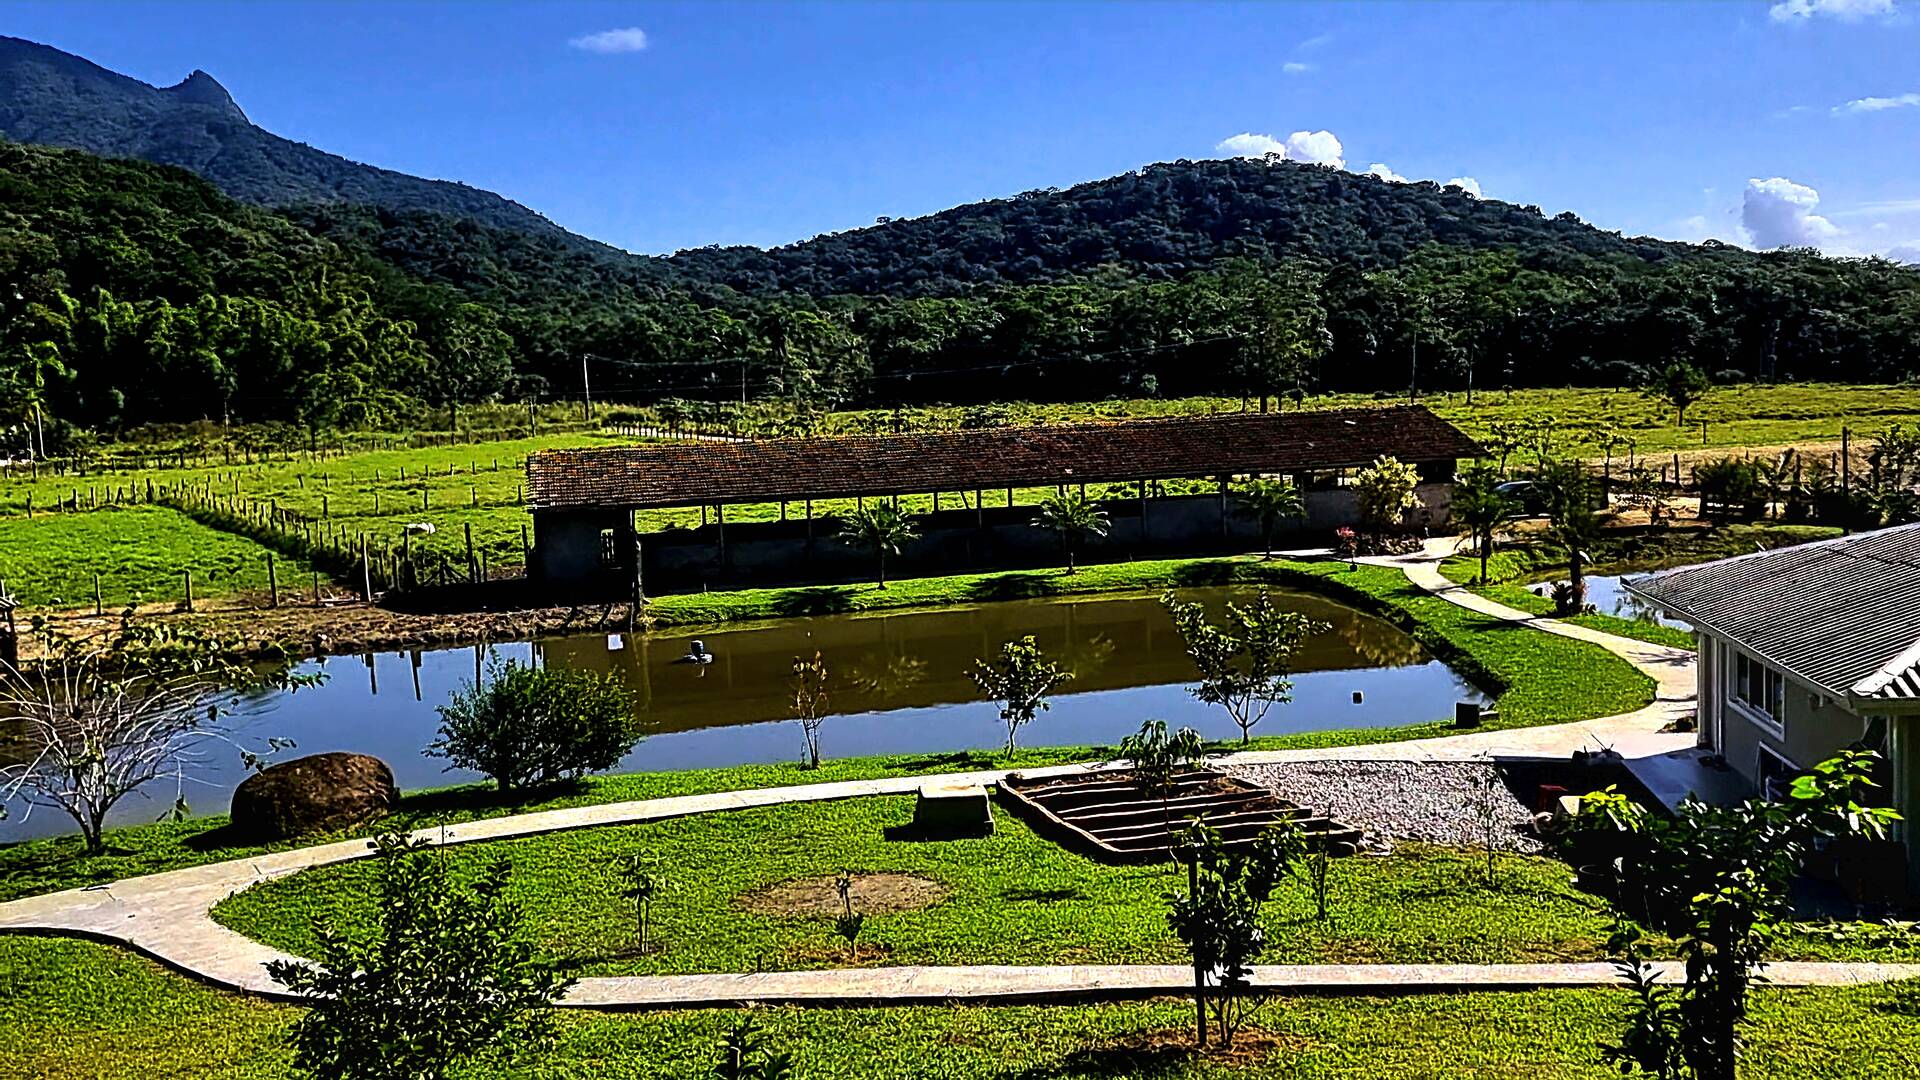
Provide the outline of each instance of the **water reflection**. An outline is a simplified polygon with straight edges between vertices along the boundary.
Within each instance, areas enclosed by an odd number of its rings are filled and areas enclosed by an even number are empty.
[[[1222,711],[1198,704],[1184,690],[1194,675],[1180,640],[1155,597],[1138,595],[1016,600],[944,609],[867,615],[845,614],[637,635],[585,636],[496,646],[509,659],[611,673],[629,689],[649,736],[619,768],[668,769],[798,760],[802,738],[788,716],[791,660],[820,651],[832,671],[832,718],[823,732],[823,752],[833,757],[995,748],[1005,740],[994,706],[981,700],[967,674],[974,660],[1027,633],[1076,672],[1070,691],[1021,736],[1030,745],[1112,744],[1150,715],[1194,726],[1213,739],[1238,736]],[[476,778],[420,754],[437,727],[436,707],[458,686],[483,672],[488,648],[463,648],[331,658],[326,685],[294,695],[273,695],[248,727],[256,742],[280,735],[297,740],[299,754],[346,749],[376,755],[390,764],[404,790]],[[1407,635],[1385,622],[1319,596],[1281,592],[1276,602],[1330,625],[1302,645],[1291,704],[1276,708],[1257,730],[1261,734],[1416,723],[1450,715],[1453,701],[1482,697]],[[224,810],[233,785],[245,777],[237,760],[208,771],[205,784],[186,793],[196,813]],[[0,820],[0,840],[65,831],[65,819],[36,812],[30,820]],[[172,786],[148,800],[128,800],[118,821],[148,821],[172,804]],[[1185,591],[1217,613],[1234,592],[1216,588]],[[710,665],[677,663],[697,637],[716,658]]]

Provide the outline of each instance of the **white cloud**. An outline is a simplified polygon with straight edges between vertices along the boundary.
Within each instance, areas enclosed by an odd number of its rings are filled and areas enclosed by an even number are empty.
[[[1282,69],[1283,73],[1293,75],[1306,73],[1314,70],[1314,65],[1307,63],[1295,61],[1283,62]]]
[[[1908,107],[1920,107],[1920,92],[1887,97],[1872,96],[1855,99],[1832,109],[1834,114],[1853,113],[1868,113]]]
[[[1766,179],[1753,178],[1748,181],[1743,198],[1741,221],[1756,248],[1767,249],[1791,246],[1817,246],[1838,236],[1839,230],[1831,221],[1813,212],[1820,202],[1816,189],[1778,177]]]
[[[1920,242],[1895,245],[1885,252],[1885,257],[1893,261],[1913,265],[1920,265]]]
[[[639,52],[648,47],[648,36],[640,27],[628,27],[607,30],[570,39],[568,45],[575,49],[598,54],[618,54]]]
[[[1483,194],[1481,186],[1475,177],[1456,177],[1445,182],[1442,187],[1457,188],[1476,198],[1482,198]]]
[[[1229,137],[1216,145],[1216,152],[1236,157],[1259,158],[1277,154],[1284,159],[1339,168],[1344,166],[1341,141],[1329,131],[1296,131],[1282,140],[1271,135],[1246,132]]]
[[[1816,17],[1830,16],[1843,21],[1857,21],[1869,18],[1891,16],[1898,11],[1897,0],[1780,0],[1770,7],[1769,14],[1773,21],[1783,23],[1802,23]]]
[[[1304,52],[1314,50],[1325,46],[1335,38],[1331,32],[1317,35],[1301,42],[1296,48],[1296,52]]]
[[[1388,166],[1382,163],[1373,163],[1365,170],[1366,174],[1372,175],[1391,183],[1404,183],[1408,182],[1406,177],[1395,172]]]

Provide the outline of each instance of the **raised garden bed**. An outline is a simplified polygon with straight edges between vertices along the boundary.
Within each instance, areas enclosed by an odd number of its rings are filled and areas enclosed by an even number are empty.
[[[997,785],[1003,799],[1034,831],[1073,851],[1106,863],[1137,864],[1171,860],[1170,832],[1176,837],[1186,821],[1199,818],[1218,833],[1229,848],[1248,844],[1270,825],[1286,819],[1297,823],[1312,843],[1324,844],[1337,853],[1351,853],[1361,841],[1361,831],[1278,797],[1271,790],[1209,768],[1183,773],[1165,799],[1147,791],[1130,770],[1104,770],[1071,776],[1028,779],[1012,773]]]

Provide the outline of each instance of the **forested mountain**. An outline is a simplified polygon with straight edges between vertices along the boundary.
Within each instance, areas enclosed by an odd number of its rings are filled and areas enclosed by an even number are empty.
[[[1230,258],[1309,258],[1362,269],[1390,268],[1427,244],[1656,261],[1700,254],[1699,247],[1600,231],[1568,213],[1546,218],[1537,208],[1483,199],[1432,182],[1390,183],[1377,177],[1308,164],[1237,159],[1161,163],[1105,180],[974,203],[921,218],[892,220],[779,248],[712,247],[679,252],[671,260],[678,271],[747,291],[788,291],[820,296],[838,294],[953,295],[984,286],[1048,281],[1107,269],[1121,277],[1167,280]]]
[[[572,237],[537,212],[497,195],[460,183],[420,178],[352,161],[273,134],[254,125],[215,78],[198,69],[174,87],[158,88],[110,71],[72,54],[22,39],[0,36],[0,135],[18,141],[77,148],[104,156],[131,158],[186,167],[241,201],[273,206],[317,202],[360,203],[405,210],[428,210],[535,233]]]
[[[344,202],[334,195],[272,208],[241,204],[185,169],[0,140],[0,451],[18,448],[19,426],[36,408],[53,419],[51,449],[74,430],[200,419],[289,421],[313,430],[424,421],[424,408],[575,396],[587,365],[596,400],[649,404],[672,398],[778,401],[799,423],[831,406],[1222,393],[1266,396],[1404,389],[1415,364],[1422,388],[1634,384],[1677,362],[1723,379],[1895,381],[1920,377],[1920,271],[1884,262],[1624,238],[1578,222],[1428,184],[1401,184],[1283,161],[1181,161],[1062,191],[1034,192],[771,250],[703,248],[666,258],[631,255],[554,230],[423,205]],[[159,94],[228,131],[245,119],[210,79],[159,92],[57,53],[1,72],[37,71],[102,101],[103,131],[127,128],[119,103]]]

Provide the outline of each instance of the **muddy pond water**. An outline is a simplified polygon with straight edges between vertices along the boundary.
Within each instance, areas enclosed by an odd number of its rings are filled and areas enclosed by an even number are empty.
[[[1160,603],[1150,594],[1006,601],[930,610],[834,615],[632,635],[597,635],[461,648],[332,657],[309,666],[327,673],[323,686],[261,700],[242,728],[242,743],[262,749],[269,737],[292,738],[298,746],[281,757],[343,749],[372,754],[390,763],[403,790],[477,779],[420,753],[438,728],[435,707],[485,668],[489,652],[516,661],[613,673],[628,688],[647,735],[619,770],[660,770],[799,760],[803,746],[798,725],[789,719],[789,670],[794,657],[820,651],[830,668],[833,717],[823,726],[822,755],[831,757],[996,748],[1006,737],[995,706],[981,699],[967,674],[976,658],[993,654],[1007,641],[1030,633],[1077,676],[1020,737],[1023,745],[1111,745],[1151,716],[1194,727],[1210,738],[1236,737],[1239,731],[1219,708],[1200,704],[1187,693],[1194,671]],[[1314,594],[1279,591],[1275,600],[1330,627],[1306,641],[1297,657],[1292,702],[1274,707],[1255,734],[1403,725],[1449,717],[1455,700],[1485,700],[1484,695],[1392,624]],[[222,813],[244,772],[236,752],[222,747],[183,792],[194,813]],[[0,826],[0,842],[69,831],[67,818],[42,808],[23,818],[18,805]],[[173,805],[177,785],[166,779],[121,803],[120,823],[150,821]],[[1205,588],[1182,591],[1216,611],[1243,589]],[[678,662],[696,638],[715,659],[705,666]]]

